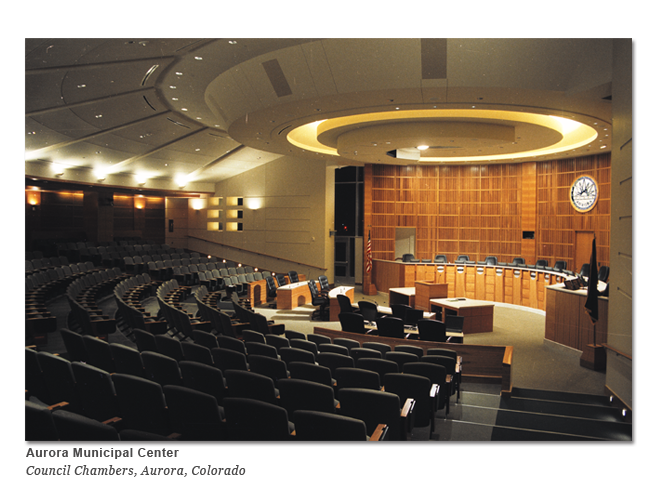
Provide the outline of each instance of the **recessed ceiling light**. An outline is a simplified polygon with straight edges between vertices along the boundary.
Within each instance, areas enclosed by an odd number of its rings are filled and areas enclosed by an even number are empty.
[[[173,85],[170,85],[171,90],[172,89],[176,89],[177,87]]]
[[[182,111],[188,111],[188,109],[186,108],[181,108]]]
[[[427,145],[421,145],[417,146],[417,149],[422,151],[425,150],[426,150],[430,147]]]
[[[229,40],[228,43],[232,45],[238,44],[237,43],[237,41],[233,40]]]
[[[182,76],[183,74],[183,72],[175,72],[177,76]]]
[[[178,101],[179,99],[175,97],[173,97],[172,100],[174,101]]]
[[[203,58],[198,56],[197,56],[195,57],[194,58],[194,59],[199,61],[203,60]]]

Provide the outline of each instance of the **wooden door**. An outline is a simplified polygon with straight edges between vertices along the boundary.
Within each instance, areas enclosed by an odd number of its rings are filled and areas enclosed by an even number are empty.
[[[576,274],[580,272],[582,265],[586,263],[590,263],[592,245],[592,241],[594,237],[594,231],[576,231],[575,244],[575,252],[573,269]]]

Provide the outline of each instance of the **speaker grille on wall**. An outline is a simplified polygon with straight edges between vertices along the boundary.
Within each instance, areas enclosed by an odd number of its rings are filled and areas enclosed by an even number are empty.
[[[421,53],[422,79],[447,79],[447,39],[437,38],[423,38],[421,41]]]
[[[277,96],[280,97],[291,95],[292,91],[277,59],[273,59],[262,63],[266,73]]]

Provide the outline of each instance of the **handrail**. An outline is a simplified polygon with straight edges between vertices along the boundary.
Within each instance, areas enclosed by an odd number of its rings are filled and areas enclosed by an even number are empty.
[[[622,356],[632,361],[632,356],[617,349],[608,344],[604,343],[603,345],[605,348],[610,350],[621,356]]]
[[[233,249],[267,257],[278,260],[281,260],[309,267],[318,269],[324,271],[329,270],[325,267],[322,267],[308,264],[285,258],[275,256],[255,251],[242,248],[203,238],[191,235],[185,235],[189,238],[191,238]]]

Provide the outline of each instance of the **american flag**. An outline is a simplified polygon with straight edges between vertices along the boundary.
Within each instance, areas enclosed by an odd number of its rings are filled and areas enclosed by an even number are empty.
[[[370,273],[372,269],[372,258],[371,239],[370,232],[369,232],[366,250],[366,273]]]

